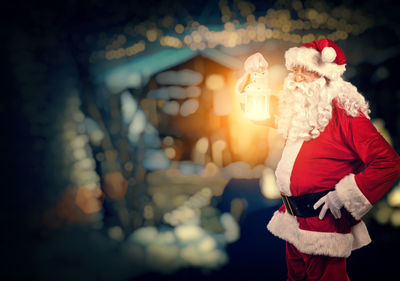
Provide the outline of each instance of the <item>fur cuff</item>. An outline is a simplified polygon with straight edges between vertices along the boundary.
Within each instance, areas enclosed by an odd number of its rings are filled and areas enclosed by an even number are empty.
[[[360,190],[357,185],[355,181],[354,174],[349,174],[342,179],[336,184],[335,189],[337,190],[339,198],[341,199],[344,204],[344,206],[352,215],[355,219],[359,219],[367,213],[372,207],[371,203],[368,200]]]
[[[362,221],[356,225],[351,229],[351,233],[345,234],[340,233],[324,232],[310,231],[299,229],[299,225],[295,217],[292,216],[287,213],[276,211],[267,226],[269,231],[276,236],[291,243],[300,251],[307,254],[318,255],[322,255],[336,257],[350,257],[351,251],[362,247],[370,243],[371,240],[365,225]]]

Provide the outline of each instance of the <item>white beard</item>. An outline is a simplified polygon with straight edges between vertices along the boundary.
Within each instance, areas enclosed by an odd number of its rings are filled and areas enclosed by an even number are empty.
[[[289,74],[284,83],[284,88],[280,95],[279,109],[280,115],[277,123],[278,127],[278,132],[283,134],[283,136],[289,140],[294,141],[298,139],[308,140],[316,138],[320,135],[328,124],[332,115],[332,101],[334,97],[333,92],[328,90],[325,78],[321,77],[311,82],[295,82],[293,79],[293,74]]]

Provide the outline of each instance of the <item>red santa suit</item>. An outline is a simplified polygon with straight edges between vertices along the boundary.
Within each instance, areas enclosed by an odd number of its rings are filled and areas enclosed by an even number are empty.
[[[346,258],[350,255],[352,250],[360,248],[371,242],[366,226],[361,219],[372,207],[394,184],[400,174],[400,158],[394,150],[377,131],[367,116],[368,106],[355,87],[340,78],[346,68],[346,58],[342,50],[330,39],[320,39],[291,48],[285,52],[286,69],[301,73],[299,66],[309,71],[318,73],[326,81],[325,88],[318,89],[320,95],[318,102],[321,107],[317,113],[318,120],[310,119],[304,128],[297,127],[304,117],[316,116],[306,98],[313,97],[315,93],[308,92],[294,104],[289,100],[297,95],[289,96],[285,101],[285,93],[280,100],[282,105],[288,105],[281,108],[278,130],[288,137],[282,156],[276,170],[277,185],[282,193],[289,197],[293,196],[297,200],[304,200],[296,196],[334,190],[326,195],[329,200],[333,198],[341,213],[340,218],[336,218],[329,212],[321,219],[317,216],[299,217],[289,214],[283,205],[274,214],[267,226],[273,234],[287,241],[286,256],[289,280],[349,280],[346,271]],[[248,79],[244,76],[238,82],[235,90],[240,95]],[[300,93],[293,86],[289,94]],[[309,105],[302,113],[298,107]],[[325,81],[316,79],[316,83]]]
[[[393,185],[400,174],[400,158],[394,150],[377,131],[369,119],[361,113],[359,117],[351,117],[333,100],[332,117],[329,123],[319,137],[308,141],[299,140],[287,142],[276,170],[277,184],[281,192],[289,196],[296,196],[328,190],[335,188],[344,205],[340,219],[335,219],[329,211],[321,221],[318,217],[301,218],[293,216],[286,212],[284,204],[279,210],[275,212],[267,227],[273,234],[292,244],[300,251],[306,254],[336,257],[348,257],[352,251],[368,244],[371,240],[365,225],[361,219],[372,207]]]

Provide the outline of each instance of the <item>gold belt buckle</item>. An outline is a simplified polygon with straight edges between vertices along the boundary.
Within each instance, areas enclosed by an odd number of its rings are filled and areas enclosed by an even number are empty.
[[[284,206],[285,204],[287,210],[290,215],[294,216],[294,214],[292,208],[288,199],[288,196],[281,192],[280,194],[284,203]]]

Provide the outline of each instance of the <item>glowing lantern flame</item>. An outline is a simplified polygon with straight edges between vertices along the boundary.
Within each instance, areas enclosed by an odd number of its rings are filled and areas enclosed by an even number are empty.
[[[269,97],[267,91],[263,92],[265,93],[253,92],[248,92],[244,93],[244,116],[249,119],[252,120],[264,120],[270,118],[269,105]]]

